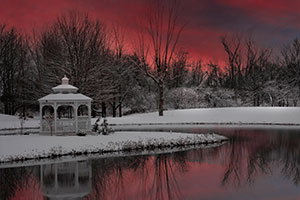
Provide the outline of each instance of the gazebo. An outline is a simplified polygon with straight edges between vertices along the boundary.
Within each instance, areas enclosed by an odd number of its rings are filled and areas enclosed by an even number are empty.
[[[43,97],[38,100],[40,104],[40,129],[41,133],[74,133],[91,131],[91,103],[92,99],[84,95],[77,92],[78,88],[73,86],[69,84],[69,80],[65,75],[62,79],[62,84],[52,88],[53,93]]]

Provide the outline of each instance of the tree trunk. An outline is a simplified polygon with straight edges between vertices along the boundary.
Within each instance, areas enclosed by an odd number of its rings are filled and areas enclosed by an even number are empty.
[[[113,117],[116,117],[116,105],[115,100],[112,104],[112,107]]]
[[[119,107],[119,117],[122,117],[122,102],[120,100]]]
[[[159,105],[159,116],[163,116],[163,107],[164,101],[163,92],[164,92],[163,89],[164,91],[163,84],[159,84],[159,103],[158,101]]]
[[[101,107],[102,105],[102,117],[105,118],[106,116],[106,107],[105,102],[102,102]]]

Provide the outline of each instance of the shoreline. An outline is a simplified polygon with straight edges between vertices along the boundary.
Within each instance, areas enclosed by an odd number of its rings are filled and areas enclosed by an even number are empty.
[[[296,123],[234,123],[236,122],[230,123],[212,123],[193,122],[189,123],[143,123],[121,124],[109,124],[111,127],[119,131],[121,131],[122,130],[117,128],[128,128],[133,131],[139,131],[144,127],[148,129],[154,128],[152,127],[155,126],[161,126],[174,127],[182,125],[185,126],[216,126],[220,127],[229,128],[232,126],[236,127],[240,127],[242,128],[246,126],[248,128],[274,128],[272,127],[281,128],[300,128],[300,124]],[[21,132],[21,128],[6,128],[4,129],[0,129],[0,137],[2,136],[15,135],[21,135],[20,132]],[[23,130],[23,135],[26,134],[39,134],[40,127],[24,127]],[[137,128],[139,129],[134,129]]]
[[[165,125],[238,125],[245,126],[243,125],[256,126],[300,126],[300,124],[298,123],[259,123],[247,123],[239,122],[241,123],[231,122],[223,122],[217,123],[219,122],[213,123],[215,122],[210,123],[204,122],[188,122],[184,123],[136,123],[128,124],[130,123],[122,124],[109,124],[109,125],[114,127],[121,126],[146,126]]]
[[[179,152],[192,150],[197,148],[202,149],[213,148],[218,147],[222,145],[227,143],[227,140],[222,142],[210,144],[200,144],[184,146],[177,147],[173,147],[149,150],[143,150],[125,151],[121,151],[102,153],[104,154],[96,153],[92,153],[85,155],[76,155],[78,156],[70,155],[66,155],[54,158],[33,159],[29,159],[24,161],[18,161],[4,162],[0,163],[0,169],[5,168],[9,168],[39,165],[57,163],[80,161],[92,159],[95,159],[111,157],[119,157],[142,156],[147,156],[163,154],[167,154]]]
[[[221,144],[228,140],[227,137],[215,134],[196,134],[164,132],[117,132],[107,136],[100,135],[94,136],[47,136],[33,135],[5,136],[1,136],[0,145],[0,163],[19,162],[30,160],[50,159],[65,156],[76,156],[94,154],[102,154],[116,152],[124,152],[158,150],[169,148],[173,148],[194,146],[198,145]]]
[[[300,122],[299,118],[300,114],[300,107],[223,107],[221,108],[204,108],[186,109],[168,110],[164,111],[164,116],[159,117],[157,112],[142,113],[113,118],[114,117],[107,117],[108,124],[112,127],[123,127],[156,126],[174,126],[183,125],[224,126],[283,126],[290,127],[288,126],[300,127]],[[21,132],[20,125],[20,121],[17,116],[12,116],[0,114],[0,134],[17,134]],[[24,132],[39,132],[40,122],[38,118],[31,118],[33,119],[26,120],[23,129]],[[91,124],[94,124],[97,118],[91,118]]]

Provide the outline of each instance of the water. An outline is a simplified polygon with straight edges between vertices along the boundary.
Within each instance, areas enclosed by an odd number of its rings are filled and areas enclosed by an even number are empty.
[[[211,127],[206,129],[195,126],[191,127],[178,128],[172,131],[183,131],[195,133],[205,132],[212,129],[218,133],[230,136],[231,142],[219,147],[184,151],[155,155],[129,156],[89,159],[79,161],[50,163],[33,165],[25,167],[0,168],[0,199],[136,199],[226,199],[230,200],[239,199],[247,200],[258,199],[300,199],[300,129],[286,129],[274,128],[270,129],[228,128],[224,129]]]

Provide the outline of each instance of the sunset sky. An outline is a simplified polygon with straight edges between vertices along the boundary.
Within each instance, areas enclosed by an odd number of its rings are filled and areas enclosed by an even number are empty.
[[[194,59],[201,58],[207,60],[211,59],[217,61],[224,59],[224,53],[220,41],[220,36],[227,34],[232,34],[236,33],[245,34],[252,34],[259,45],[278,49],[300,35],[300,1],[296,0],[190,0],[184,0],[182,4],[182,9],[181,18],[188,23],[182,35],[180,45],[189,52],[189,57]],[[107,24],[118,24],[124,28],[126,35],[130,36],[135,29],[138,16],[142,15],[141,8],[144,0],[0,0],[0,23],[5,23],[16,27],[30,34],[32,29],[40,30],[54,21],[57,16],[70,10],[78,10],[87,12],[93,17],[97,18]]]

